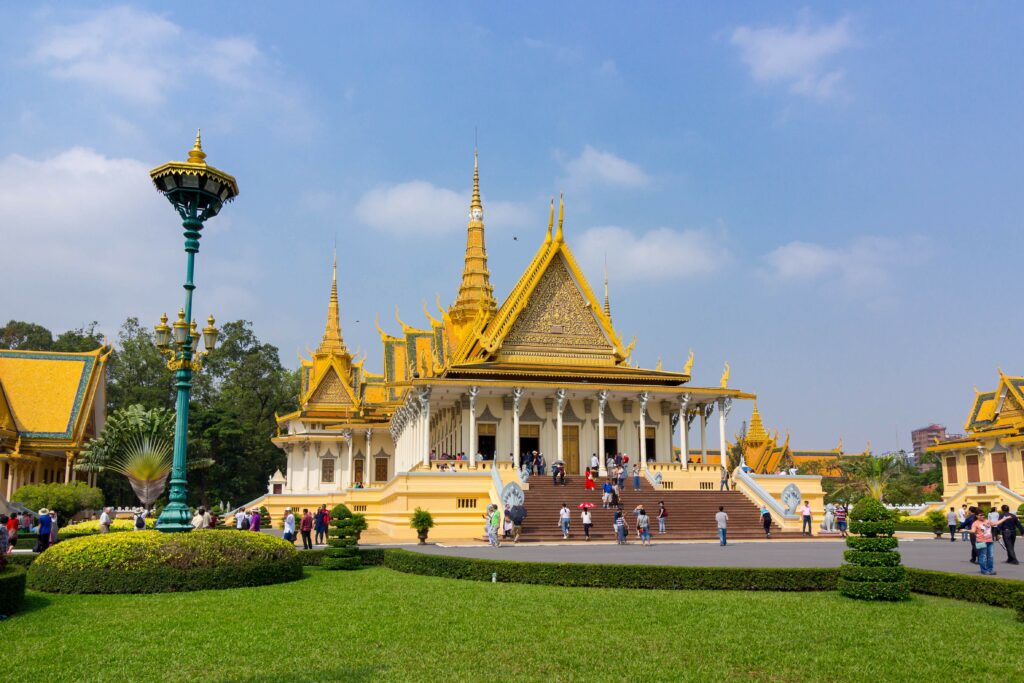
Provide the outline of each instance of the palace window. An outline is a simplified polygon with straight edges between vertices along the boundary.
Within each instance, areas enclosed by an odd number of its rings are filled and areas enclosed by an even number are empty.
[[[335,461],[333,457],[328,457],[321,460],[321,482],[326,483],[333,483],[335,476]]]
[[[947,479],[949,484],[958,484],[957,469],[957,460],[955,456],[946,458],[947,474]]]
[[[388,480],[388,458],[384,457],[379,457],[375,459],[375,468],[374,477],[376,481],[385,482]]]

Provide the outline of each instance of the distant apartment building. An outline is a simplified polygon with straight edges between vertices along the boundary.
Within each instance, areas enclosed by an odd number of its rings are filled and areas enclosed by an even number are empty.
[[[947,436],[946,431],[946,427],[938,424],[930,424],[928,426],[912,431],[912,445],[914,453],[919,456],[928,448],[936,444],[937,442],[946,440]]]

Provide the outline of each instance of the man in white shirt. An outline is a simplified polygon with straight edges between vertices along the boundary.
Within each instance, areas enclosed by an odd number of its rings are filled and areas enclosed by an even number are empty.
[[[812,536],[812,512],[808,501],[804,501],[803,505],[800,509],[802,520],[802,533],[809,536]]]
[[[591,469],[596,470],[599,468],[599,459],[596,453],[592,454],[591,463]]]
[[[283,526],[284,534],[284,539],[294,543],[296,538],[295,531],[295,518],[292,510],[289,506],[284,513],[286,513]]]
[[[724,510],[724,506],[719,506],[719,512],[716,513],[715,517],[721,546],[727,545],[726,537],[727,531],[728,515]]]
[[[111,508],[107,507],[102,510],[99,521],[100,533],[109,533],[111,522]]]
[[[242,530],[243,526],[243,521],[245,518],[245,508],[239,508],[235,515],[236,525],[236,530]]]

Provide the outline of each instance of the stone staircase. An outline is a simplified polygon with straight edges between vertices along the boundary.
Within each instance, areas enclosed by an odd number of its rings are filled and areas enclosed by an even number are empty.
[[[634,507],[643,504],[650,518],[652,541],[707,539],[717,539],[715,515],[722,504],[729,515],[728,539],[761,539],[765,537],[757,507],[738,491],[709,491],[655,490],[646,479],[641,479],[641,490],[634,492],[630,476],[620,499],[629,529],[628,541],[636,541]],[[563,502],[571,509],[570,541],[584,541],[579,505],[584,502],[593,502],[591,539],[595,541],[615,541],[612,509],[601,509],[601,490],[586,491],[581,477],[573,477],[566,486],[555,486],[550,477],[534,476],[529,479],[529,490],[525,491],[526,516],[519,541],[564,542],[558,525],[559,511]],[[668,515],[666,534],[657,534],[658,501],[664,501]],[[784,532],[774,523],[771,537],[798,538],[800,533]]]

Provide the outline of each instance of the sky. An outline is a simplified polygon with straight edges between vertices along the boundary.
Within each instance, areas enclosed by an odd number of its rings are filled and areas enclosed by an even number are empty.
[[[998,369],[1022,375],[1019,268],[1024,210],[1023,9],[1010,3],[727,3],[422,3],[257,3],[224,1],[204,4],[8,3],[0,8],[5,37],[0,46],[0,241],[3,257],[0,318],[30,320],[59,331],[97,321],[111,339],[129,314],[148,324],[181,306],[184,261],[178,217],[148,181],[148,168],[185,156],[200,126],[208,162],[236,176],[241,195],[206,226],[197,263],[196,318],[249,319],[260,337],[278,346],[289,367],[322,336],[335,243],[345,340],[379,371],[382,353],[373,320],[396,333],[395,306],[410,325],[424,325],[423,305],[454,300],[462,267],[474,145],[478,149],[490,268],[499,301],[508,293],[543,239],[550,197],[565,192],[565,237],[597,291],[606,258],[614,323],[623,340],[637,339],[632,361],[679,370],[693,349],[693,384],[715,386],[728,362],[731,386],[755,393],[767,428],[791,433],[794,448],[833,448],[841,436],[846,450],[909,448],[911,430],[936,421],[959,433],[975,388],[993,389]],[[752,406],[735,405],[728,430],[739,431]]]

